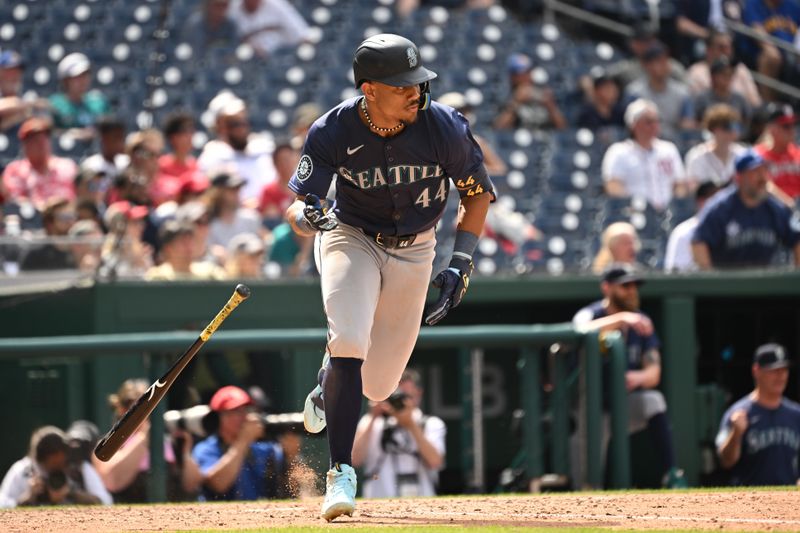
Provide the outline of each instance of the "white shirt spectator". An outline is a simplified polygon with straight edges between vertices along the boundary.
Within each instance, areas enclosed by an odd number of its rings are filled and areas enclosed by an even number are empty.
[[[686,181],[684,166],[677,147],[671,142],[655,138],[652,142],[652,150],[647,150],[630,139],[611,144],[604,157],[602,164],[603,181],[619,180],[624,185],[629,196],[644,198],[656,209],[664,209],[671,201],[675,184]]]
[[[270,54],[280,47],[298,45],[308,36],[309,26],[303,18],[291,4],[285,0],[261,0],[258,9],[253,13],[245,11],[242,0],[234,0],[229,10],[229,16],[236,26],[239,36],[248,43],[260,53],[266,55]]]
[[[363,469],[365,473],[363,485],[363,496],[367,498],[415,496],[435,496],[438,479],[438,472],[432,470],[421,461],[415,440],[406,430],[397,427],[395,417],[381,417],[375,421],[370,434]],[[424,416],[418,408],[413,412],[413,419],[422,426],[425,437],[441,455],[445,455],[446,426],[440,418],[433,416]],[[381,444],[387,427],[392,433],[392,443],[387,448]],[[369,425],[372,415],[368,414],[360,419],[359,426]]]
[[[734,162],[737,156],[746,151],[745,147],[738,143],[730,145],[728,161],[722,161],[712,152],[713,140],[698,145],[689,150],[686,156],[686,172],[689,179],[697,183],[702,183],[710,181],[719,186],[727,185],[735,174]]]
[[[666,272],[688,272],[697,270],[697,266],[694,261],[691,246],[692,239],[699,220],[697,216],[694,216],[681,223],[673,229],[669,237],[666,250],[664,264],[664,268]]]
[[[229,243],[233,237],[242,233],[248,233],[261,234],[261,222],[259,214],[254,210],[247,208],[239,208],[236,212],[232,221],[227,223],[219,218],[212,219],[209,226],[208,245],[219,245],[227,248]]]
[[[28,493],[29,481],[34,474],[40,474],[40,468],[32,458],[26,456],[13,464],[6,474],[0,486],[0,508],[16,507],[19,500]],[[103,484],[99,475],[93,466],[89,463],[84,461],[81,466],[81,472],[84,484],[84,489],[89,493],[99,498],[102,504],[110,506],[113,502],[113,498]]]
[[[104,173],[107,178],[112,181],[122,173],[130,165],[130,157],[125,154],[117,154],[112,162],[106,160],[101,153],[96,153],[83,160],[80,165],[80,170],[88,170],[95,173]]]
[[[205,146],[198,160],[198,164],[201,170],[208,175],[212,174],[214,170],[234,164],[238,174],[247,181],[240,190],[240,199],[244,202],[253,205],[257,204],[264,186],[277,179],[272,157],[272,141],[257,135],[252,135],[246,149],[242,152],[235,151],[228,143],[218,140],[209,141]]]

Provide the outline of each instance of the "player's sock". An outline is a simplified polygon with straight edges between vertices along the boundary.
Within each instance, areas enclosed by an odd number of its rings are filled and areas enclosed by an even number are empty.
[[[664,470],[667,471],[675,466],[675,458],[671,428],[666,413],[660,413],[648,419],[648,429],[655,442],[656,449],[658,450]]]
[[[325,414],[330,454],[331,469],[337,463],[352,465],[351,453],[361,409],[362,383],[361,373],[362,359],[332,357],[328,367],[325,372],[322,387],[325,400]]]

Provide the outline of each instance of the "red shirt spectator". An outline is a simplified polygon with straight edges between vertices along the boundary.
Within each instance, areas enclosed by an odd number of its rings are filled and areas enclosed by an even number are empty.
[[[25,121],[20,128],[18,136],[22,142],[25,159],[15,160],[8,165],[3,173],[2,178],[6,199],[13,202],[26,201],[32,202],[37,209],[42,210],[50,197],[60,197],[73,201],[76,196],[74,182],[77,172],[77,165],[71,160],[52,155],[50,138],[51,124],[47,119],[35,117]]]
[[[284,184],[276,182],[272,182],[264,187],[259,203],[259,212],[263,213],[268,210],[271,212],[284,212],[292,202],[294,200],[294,196]]]
[[[192,138],[195,131],[194,120],[190,114],[180,112],[169,115],[165,121],[162,131],[164,137],[171,148],[172,152],[160,156],[158,160],[158,170],[150,191],[154,204],[158,205],[167,201],[176,201],[180,195],[182,185],[192,180],[203,178],[198,166],[197,161],[191,154],[192,150]]]
[[[770,138],[770,142],[757,145],[756,150],[767,162],[769,176],[776,186],[793,199],[800,198],[800,148],[794,142],[796,117],[790,105],[783,104],[770,104],[768,124],[766,130]]]

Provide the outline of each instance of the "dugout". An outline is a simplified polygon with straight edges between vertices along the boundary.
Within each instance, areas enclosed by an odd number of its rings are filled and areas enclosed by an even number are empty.
[[[721,409],[750,390],[750,357],[757,344],[772,340],[784,343],[795,360],[800,353],[800,272],[749,272],[676,276],[652,275],[642,290],[642,309],[653,317],[663,344],[664,369],[661,388],[667,396],[679,460],[691,483],[722,483],[710,449]],[[233,283],[170,283],[121,282],[54,292],[29,291],[0,296],[0,320],[4,337],[185,330],[199,331],[229,295]],[[65,357],[0,359],[0,400],[9,408],[0,413],[0,423],[12,437],[0,440],[0,469],[4,470],[25,453],[31,429],[48,422],[64,427],[76,418],[88,418],[107,428],[110,416],[104,399],[127,377],[145,375],[141,353],[84,359]],[[475,279],[461,308],[447,318],[448,325],[552,323],[569,321],[578,308],[599,297],[598,281],[592,277],[565,276],[548,278],[504,279]],[[214,352],[212,344],[206,347],[195,364],[194,383],[214,389],[214,376],[232,372],[231,379],[242,379],[257,366],[276,410],[293,411],[300,409],[323,349],[302,351],[290,357],[287,353],[254,354]],[[495,488],[500,471],[511,463],[520,445],[512,430],[519,396],[519,378],[515,360],[502,350],[487,350],[483,380],[486,442],[486,491]],[[313,280],[253,283],[253,296],[223,328],[300,328],[325,326],[317,281]],[[427,349],[414,354],[411,362],[422,371],[426,392],[425,409],[443,417],[448,425],[448,457],[441,488],[449,493],[465,489],[461,457],[461,423],[451,352],[444,349]],[[797,375],[793,369],[787,395],[797,400],[800,396]],[[173,393],[169,394],[170,407],[177,406]],[[312,446],[325,447],[317,441]]]

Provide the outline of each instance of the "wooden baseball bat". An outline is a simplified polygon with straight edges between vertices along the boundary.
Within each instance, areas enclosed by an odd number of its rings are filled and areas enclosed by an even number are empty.
[[[96,457],[102,461],[108,461],[120,448],[150,414],[165,395],[176,380],[179,375],[200,349],[227,317],[239,304],[250,296],[250,289],[242,284],[238,284],[233,294],[225,305],[194,342],[175,362],[169,370],[159,379],[151,385],[100,440],[94,451]]]

